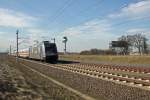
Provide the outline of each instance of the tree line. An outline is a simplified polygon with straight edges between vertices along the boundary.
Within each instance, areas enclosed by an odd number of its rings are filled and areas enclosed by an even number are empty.
[[[126,41],[128,45],[127,46],[123,48],[122,53],[125,54],[134,53],[135,52],[141,55],[144,54],[148,54],[150,50],[149,51],[148,40],[146,37],[147,36],[145,36],[140,33],[132,35],[128,35],[124,36],[124,35],[118,38],[118,41]]]
[[[126,35],[124,35],[122,36],[117,39],[117,41],[122,41],[126,42],[126,45],[120,46],[116,47],[118,46],[113,47],[112,44],[109,49],[105,50],[97,49],[96,48],[94,49],[81,51],[80,54],[83,55],[98,55],[96,54],[103,55],[114,55],[118,54],[123,55],[128,55],[136,52],[137,53],[141,55],[144,54],[148,54],[150,53],[150,49],[148,43],[148,39],[145,37],[147,36],[145,36],[140,33],[137,34],[129,35],[124,36]]]
[[[96,54],[101,55],[115,55],[117,53],[113,51],[108,49],[107,50],[95,49],[97,48],[94,49],[81,51],[80,54],[83,55],[98,55]]]

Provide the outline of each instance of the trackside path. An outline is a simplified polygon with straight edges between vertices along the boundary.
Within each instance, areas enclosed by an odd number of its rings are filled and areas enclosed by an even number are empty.
[[[31,88],[31,87],[27,82],[23,76],[23,73],[18,70],[18,69],[13,66],[10,66],[7,60],[8,60],[8,58],[5,53],[5,56],[4,54],[0,54],[0,100],[42,100],[42,97],[38,92],[34,91],[35,90]]]
[[[61,83],[46,75],[45,75],[42,73],[34,69],[23,64],[20,64],[34,72],[47,79],[60,86],[67,89],[68,90],[78,95],[82,98],[86,100],[97,100],[95,99],[94,98],[84,94],[76,90]]]

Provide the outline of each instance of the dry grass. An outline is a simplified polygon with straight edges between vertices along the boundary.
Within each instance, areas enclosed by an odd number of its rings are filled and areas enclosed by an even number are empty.
[[[0,60],[1,58],[0,63],[0,100],[42,100],[41,95],[38,94],[38,92],[34,91],[28,83],[27,85],[27,82],[23,76],[23,73],[22,73],[11,64],[11,67],[10,64],[8,62],[6,55],[5,57],[0,55]]]
[[[24,77],[28,84],[29,86],[30,84],[30,89],[34,90],[34,91],[38,92],[39,95],[41,95],[42,100],[84,100],[77,95],[72,92],[71,92],[64,88],[43,77],[37,73],[32,71],[25,67],[21,64],[16,65],[15,60],[16,59],[12,58],[10,60],[11,64],[13,64],[18,70],[22,72]],[[36,64],[23,61],[18,61],[21,63],[29,63],[30,67],[36,67],[39,71],[39,72],[43,70],[43,69],[40,69],[40,65],[38,65]],[[46,72],[50,72],[46,70],[46,71],[44,70]],[[43,67],[45,67],[44,65]]]
[[[87,61],[96,61],[107,62],[122,63],[137,64],[150,64],[150,56],[109,56],[95,55],[59,55],[60,59],[63,60],[72,60]]]

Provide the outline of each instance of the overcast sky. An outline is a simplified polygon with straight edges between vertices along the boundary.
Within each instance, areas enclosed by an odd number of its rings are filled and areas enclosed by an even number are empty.
[[[55,37],[58,48],[59,51],[63,51],[63,46],[62,39],[63,35],[68,37],[68,44],[67,42],[68,51],[73,52],[78,52],[82,50],[88,49],[95,48],[105,49],[109,47],[108,43],[112,40],[116,40],[118,36],[124,35],[138,33],[136,32],[143,33],[148,39],[150,36],[150,0],[0,0],[0,51],[6,50],[11,44],[15,49],[15,43],[16,33],[17,28],[19,31],[19,38],[20,46],[19,44],[20,49],[26,48],[30,45],[32,45],[34,40],[38,40],[40,41],[45,40],[49,40]]]

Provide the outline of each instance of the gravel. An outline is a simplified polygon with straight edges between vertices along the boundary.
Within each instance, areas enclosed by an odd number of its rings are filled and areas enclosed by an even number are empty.
[[[20,71],[22,72],[23,76],[27,82],[27,84],[31,85],[30,86],[30,89],[32,89],[42,96],[42,100],[84,100],[81,98],[77,95],[71,92],[64,88],[61,88],[63,87],[57,85],[49,80],[48,80],[44,78],[38,74],[28,69],[23,66],[18,64],[17,66],[14,60],[15,59],[11,59],[10,61],[11,63],[10,62],[11,67],[13,65],[15,65],[15,69],[16,68]]]
[[[87,76],[81,75],[74,73],[50,67],[41,65],[39,64],[32,63],[32,64],[28,62],[23,61],[22,63],[23,63],[45,74],[67,85],[77,90],[81,91],[81,92],[89,95],[98,99],[99,100],[150,100],[150,91],[138,88],[132,87],[125,85],[117,84],[113,82],[103,80],[89,77]]]

